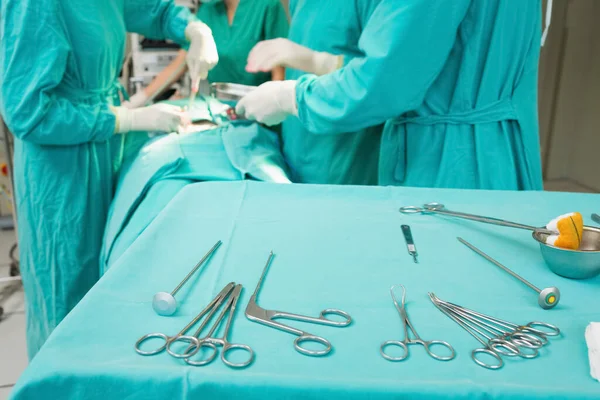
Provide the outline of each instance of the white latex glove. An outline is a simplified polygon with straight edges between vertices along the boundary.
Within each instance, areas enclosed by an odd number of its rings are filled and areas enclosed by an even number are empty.
[[[143,90],[137,92],[137,93],[130,97],[129,101],[122,102],[122,106],[127,108],[129,109],[133,109],[145,106],[146,102],[148,101],[148,97]]]
[[[114,107],[113,109],[117,118],[116,133],[126,133],[132,131],[148,131],[171,132],[178,132],[186,127],[190,122],[188,114],[179,107],[167,104],[156,104],[151,106],[134,109],[129,109],[125,107]]]
[[[271,71],[275,67],[282,66],[291,68],[318,75],[323,75],[334,71],[341,67],[343,62],[342,56],[338,56],[324,52],[317,52],[286,39],[282,38],[262,41],[255,45],[248,57],[246,70],[251,73]]]
[[[198,92],[198,84],[201,79],[206,79],[210,70],[218,63],[219,59],[217,50],[211,30],[208,26],[198,21],[189,23],[185,31],[185,36],[190,40],[190,45],[186,56],[186,60],[193,85],[192,90]]]
[[[289,115],[297,115],[296,94],[296,80],[288,80],[286,81],[271,81],[263,84],[245,96],[237,103],[236,110],[236,114],[243,116],[248,119],[257,121],[269,126],[279,124]]]

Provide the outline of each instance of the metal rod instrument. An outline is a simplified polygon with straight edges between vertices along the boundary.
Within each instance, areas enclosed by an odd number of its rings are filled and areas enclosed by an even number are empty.
[[[491,257],[476,247],[460,237],[456,237],[459,241],[484,258],[497,266],[533,290],[538,294],[538,298],[537,298],[539,306],[544,309],[550,309],[554,307],[559,303],[560,297],[560,290],[556,287],[548,287],[543,289],[540,289]]]
[[[177,286],[172,292],[159,292],[154,295],[152,303],[153,308],[156,313],[163,316],[169,316],[174,314],[178,306],[177,302],[174,296],[194,274],[214,253],[218,249],[222,243],[220,239],[202,258],[187,275]]]

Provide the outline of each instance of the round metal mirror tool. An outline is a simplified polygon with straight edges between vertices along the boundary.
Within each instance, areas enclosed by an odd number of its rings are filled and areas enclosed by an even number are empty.
[[[538,303],[541,308],[546,309],[550,309],[554,307],[559,303],[560,297],[560,290],[556,287],[549,287],[542,290],[537,287],[497,261],[468,242],[459,237],[457,239],[472,250],[508,273],[512,276],[520,281],[533,290],[538,294]]]
[[[200,267],[206,262],[219,247],[223,243],[220,239],[204,256],[172,292],[159,292],[154,295],[152,303],[152,307],[157,314],[163,316],[168,316],[172,315],[176,312],[178,305],[174,296]]]

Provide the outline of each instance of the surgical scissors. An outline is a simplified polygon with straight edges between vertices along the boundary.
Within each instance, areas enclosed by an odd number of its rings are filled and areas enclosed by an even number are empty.
[[[523,325],[519,325],[497,318],[486,315],[463,307],[450,302],[444,301],[434,296],[437,300],[443,303],[462,310],[480,318],[512,330],[515,332],[525,332],[538,337],[555,336],[560,335],[560,329],[552,324],[538,321],[533,321]],[[544,330],[534,328],[537,327],[544,328]]]
[[[526,337],[522,339],[515,339],[496,328],[492,325],[488,324],[466,314],[460,310],[455,309],[444,302],[436,298],[437,301],[436,306],[442,311],[442,307],[460,319],[463,327],[468,326],[472,332],[475,332],[487,340],[487,344],[489,349],[501,355],[512,357],[517,356],[525,358],[535,358],[539,354],[537,350],[543,344],[539,341],[533,342],[537,339],[527,339]],[[520,347],[524,347],[531,350],[529,353],[521,351]]]
[[[469,327],[460,320],[445,309],[437,304],[434,299],[436,298],[433,293],[429,293],[430,297],[439,310],[453,320],[462,327],[472,336],[485,347],[475,349],[472,351],[471,356],[472,360],[479,365],[485,368],[494,370],[502,368],[504,363],[501,357],[496,351],[492,349],[489,343],[487,343],[470,330]],[[477,358],[477,354],[486,354],[497,360],[499,362],[496,364],[489,364],[482,361]]]
[[[352,320],[349,314],[343,311],[336,309],[326,309],[321,312],[319,317],[311,317],[280,311],[264,309],[257,304],[258,293],[274,255],[271,251],[259,281],[245,311],[245,315],[249,320],[299,336],[294,341],[294,346],[297,351],[305,355],[314,356],[323,356],[328,354],[332,349],[331,343],[326,339],[275,321],[275,319],[286,319],[337,327],[344,327],[350,325]],[[325,346],[324,350],[309,350],[300,346],[305,342],[315,342]],[[336,321],[328,319],[326,315],[337,315],[346,319],[342,321]]]
[[[548,235],[556,234],[550,230],[513,222],[491,217],[488,217],[465,213],[447,210],[444,205],[440,203],[433,202],[424,204],[422,207],[410,206],[405,206],[400,208],[399,211],[404,214],[413,214],[417,213],[422,214],[436,213],[448,216],[466,219],[484,223],[527,230]]]
[[[473,323],[494,336],[493,338],[487,337],[489,343],[500,353],[509,356],[519,355],[525,358],[533,358],[537,356],[537,352],[527,354],[521,352],[515,353],[511,351],[510,353],[505,353],[495,347],[499,344],[504,345],[506,340],[518,346],[533,349],[538,349],[548,342],[546,337],[540,334],[536,335],[528,333],[516,331],[506,331],[494,325],[489,323],[480,317],[478,318],[469,313],[470,310],[460,307],[456,307],[439,299],[437,299],[441,305],[464,319]]]
[[[201,312],[180,331],[173,336],[169,336],[163,333],[150,333],[139,338],[135,345],[135,349],[137,353],[143,356],[149,356],[158,354],[166,349],[168,353],[177,358],[185,358],[193,356],[199,351],[201,344],[199,340],[194,336],[184,335],[189,330],[208,313],[211,313],[202,324],[201,327],[204,327],[211,318],[232,289],[234,288],[235,283],[230,281],[221,291]],[[165,340],[163,344],[155,349],[150,351],[145,351],[141,349],[142,344],[150,339],[160,339]],[[170,344],[175,341],[185,342],[190,345],[183,355],[174,353],[170,349]],[[189,349],[192,351],[188,353]]]
[[[414,344],[419,344],[424,347],[428,355],[437,360],[444,361],[452,360],[455,356],[455,352],[453,348],[448,342],[436,340],[425,341],[418,335],[409,319],[405,306],[406,290],[403,285],[395,285],[390,288],[391,296],[394,304],[401,317],[404,333],[404,338],[402,341],[398,340],[389,340],[384,342],[380,347],[380,352],[383,357],[390,361],[402,361],[409,357],[409,352],[408,346]],[[396,357],[388,355],[385,350],[389,346],[393,346],[403,348],[403,355]],[[450,355],[446,356],[442,356],[435,353],[430,348],[435,345],[440,345],[446,348],[450,351]],[[393,290],[398,287],[402,287],[402,297],[401,304],[399,304]],[[414,338],[413,340],[409,336],[409,328]]]
[[[200,342],[200,347],[209,347],[214,350],[209,357],[198,361],[191,360],[190,358],[185,358],[185,362],[190,365],[197,366],[201,366],[209,364],[216,358],[217,352],[216,345],[222,346],[221,357],[222,362],[228,366],[234,368],[243,368],[251,364],[254,358],[254,353],[251,347],[247,345],[230,343],[228,339],[232,321],[234,317],[237,305],[242,289],[242,284],[237,284],[234,289],[233,292],[226,305],[208,334],[202,339],[198,338]],[[246,361],[239,363],[235,363],[227,359],[227,354],[234,350],[242,350],[249,354]],[[222,338],[215,338],[212,336],[229,310],[229,315]],[[201,331],[200,329],[194,336],[198,337]],[[186,354],[192,345],[190,345],[184,354]]]
[[[440,299],[434,293],[429,293],[430,299],[438,309],[458,324],[485,347],[472,350],[471,357],[475,363],[489,369],[499,369],[504,365],[501,355],[508,356],[519,356],[527,359],[537,357],[539,348],[548,343],[546,336],[556,336],[560,334],[560,329],[550,324],[542,322],[531,322],[525,325],[519,325],[486,315]],[[487,354],[499,361],[495,365],[477,359],[479,354]],[[543,327],[544,330],[537,329],[533,327]],[[526,349],[530,352],[524,352],[522,348]]]

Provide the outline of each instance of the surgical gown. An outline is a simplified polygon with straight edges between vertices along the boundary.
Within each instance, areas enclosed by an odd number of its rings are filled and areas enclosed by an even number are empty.
[[[293,181],[304,183],[372,185],[377,183],[378,162],[382,125],[357,130],[337,131],[324,133],[308,131],[297,118],[290,117],[284,121],[282,131],[283,151],[291,171]],[[310,49],[344,56],[345,62],[353,58],[362,56],[357,44],[362,31],[379,0],[345,0],[347,5],[339,6],[339,0],[326,0],[317,2],[312,0],[291,0],[290,9],[292,20],[289,39]],[[302,70],[286,69],[286,79],[294,80],[305,74]],[[325,8],[331,12],[322,12]]]
[[[222,0],[212,4],[201,4],[197,14],[198,18],[211,28],[219,55],[219,62],[209,73],[208,78],[209,82],[226,82],[257,86],[271,80],[271,73],[250,73],[245,70],[248,56],[252,48],[260,41],[283,37],[287,37],[289,26],[288,17],[280,0],[240,0],[231,25],[229,24],[226,6]]]
[[[448,0],[382,0],[370,18],[359,42],[359,49],[365,53],[365,58],[355,58],[343,69],[323,77],[307,76],[299,78],[296,93],[300,121],[309,130],[323,133],[357,129],[387,121],[382,138],[379,168],[379,183],[383,185],[522,190],[542,190],[542,180],[537,115],[537,72],[540,44],[541,0]]]
[[[184,30],[192,16],[188,10],[166,0],[12,0],[1,0],[0,45],[0,109],[8,127],[15,136],[15,190],[21,270],[26,298],[27,342],[29,357],[33,357],[53,330],[99,278],[99,255],[106,218],[113,193],[116,172],[120,165],[128,140],[125,135],[114,135],[116,117],[109,109],[110,104],[118,104],[120,88],[117,79],[122,65],[127,31],[136,32],[152,38],[169,38],[181,44],[185,42]]]

